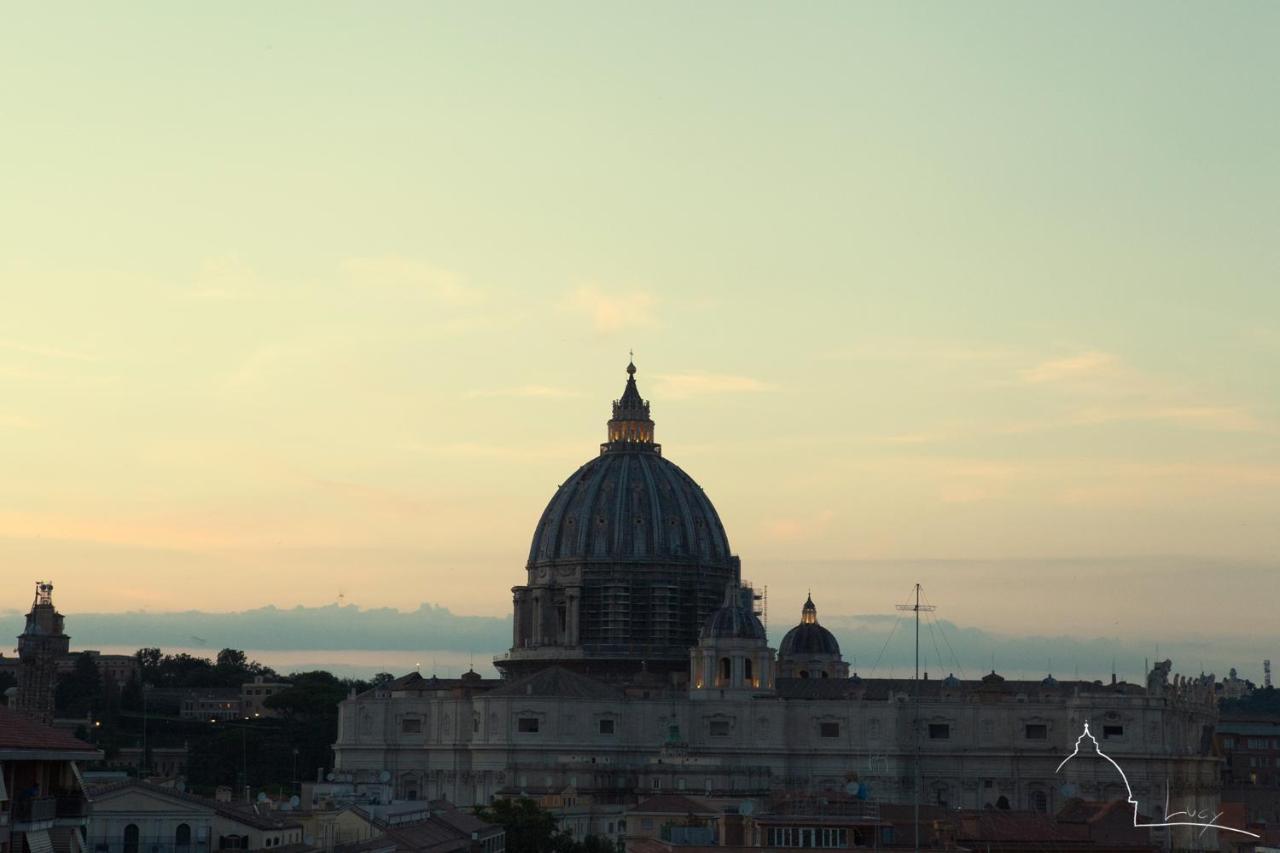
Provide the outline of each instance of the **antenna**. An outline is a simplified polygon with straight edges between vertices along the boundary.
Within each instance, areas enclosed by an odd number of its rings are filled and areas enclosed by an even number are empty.
[[[1268,689],[1272,687],[1271,666],[1270,658],[1263,661],[1264,669],[1264,686]]]
[[[920,698],[919,679],[920,674],[919,661],[919,632],[921,611],[930,612],[935,611],[937,607],[920,604],[921,586],[918,582],[914,586],[915,604],[896,605],[896,609],[903,611],[915,611],[915,640],[914,717],[913,724],[915,757],[914,764],[914,788],[913,807],[914,837],[914,850],[919,853],[920,845],[919,807],[920,803],[920,745],[919,702]]]

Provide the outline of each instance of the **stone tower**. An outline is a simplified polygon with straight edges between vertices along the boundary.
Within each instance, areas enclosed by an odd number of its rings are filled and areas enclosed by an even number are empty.
[[[18,650],[20,662],[16,700],[16,710],[42,723],[51,724],[54,714],[54,696],[58,660],[69,652],[69,638],[63,630],[64,618],[54,607],[52,601],[53,584],[41,581],[36,584],[36,593],[31,611],[27,614],[24,632],[18,638]]]

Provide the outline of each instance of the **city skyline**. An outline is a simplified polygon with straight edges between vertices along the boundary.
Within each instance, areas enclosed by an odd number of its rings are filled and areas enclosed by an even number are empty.
[[[1276,248],[1280,121],[1270,106],[1277,10],[1258,4],[1233,17],[1194,7],[908,9],[828,6],[808,18],[770,9],[509,9],[501,22],[459,9],[332,7],[324,17],[281,4],[246,19],[225,9],[88,12],[72,22],[39,7],[14,11],[0,70],[32,82],[6,98],[6,190],[0,332],[0,556],[15,578],[0,610],[21,609],[30,580],[52,579],[64,613],[317,606],[343,598],[371,608],[429,601],[461,614],[502,616],[522,575],[533,526],[551,494],[597,448],[631,348],[665,454],[708,489],[748,580],[768,586],[776,613],[796,612],[810,586],[827,614],[885,613],[918,580],[956,624],[1017,635],[1042,628],[1079,637],[1223,636],[1270,618],[1280,551],[1280,323]]]

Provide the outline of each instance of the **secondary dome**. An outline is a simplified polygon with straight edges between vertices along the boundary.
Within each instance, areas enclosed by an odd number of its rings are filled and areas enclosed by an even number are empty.
[[[817,623],[816,608],[810,595],[803,606],[801,623],[793,628],[785,634],[778,648],[778,657],[798,656],[818,654],[840,656],[840,650],[838,642],[832,633]]]
[[[700,640],[717,639],[735,639],[766,640],[766,631],[761,621],[755,614],[750,590],[740,587],[736,584],[731,584],[727,587],[724,603],[708,617],[699,634]]]
[[[634,364],[628,364],[628,380],[622,398],[614,402],[607,440],[601,447],[600,455],[581,466],[559,487],[544,510],[532,538],[528,567],[567,561],[615,561],[730,566],[731,551],[721,520],[701,487],[678,466],[662,457],[660,445],[653,442],[653,423],[649,416],[649,404],[641,399],[636,386]]]

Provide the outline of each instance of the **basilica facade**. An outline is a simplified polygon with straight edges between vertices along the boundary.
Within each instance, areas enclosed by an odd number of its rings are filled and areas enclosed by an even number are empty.
[[[1171,678],[1167,662],[1153,668],[1145,683],[1005,679],[993,672],[978,680],[862,678],[850,672],[835,636],[821,625],[812,595],[800,608],[799,620],[773,648],[715,508],[700,486],[661,453],[647,403],[638,392],[633,364],[598,453],[561,484],[537,522],[522,582],[513,588],[512,648],[494,662],[502,677],[488,680],[473,672],[451,680],[410,674],[341,704],[334,778],[398,799],[446,799],[464,806],[503,796],[561,797],[564,802],[590,802],[602,815],[655,792],[686,793],[730,808],[788,791],[857,790],[871,802],[910,803],[918,790],[923,803],[959,808],[1054,811],[1069,798],[1136,800],[1143,815],[1158,820],[1166,808],[1215,814],[1220,761],[1210,753],[1216,710],[1212,678]],[[1059,769],[1088,723],[1114,762],[1075,760]]]

